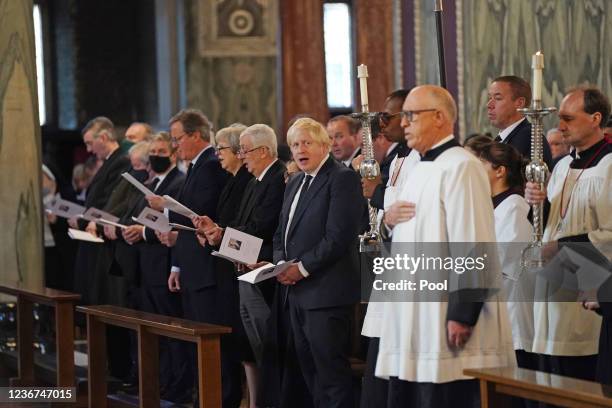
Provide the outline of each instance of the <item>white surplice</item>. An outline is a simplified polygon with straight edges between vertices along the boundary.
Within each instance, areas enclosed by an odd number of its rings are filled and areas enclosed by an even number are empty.
[[[522,248],[532,240],[533,228],[528,220],[529,206],[523,197],[518,194],[511,194],[502,201],[494,210],[496,237],[499,244],[498,248],[504,279],[504,284],[506,291],[508,313],[512,330],[513,345],[515,350],[531,351],[534,333],[533,323],[533,294],[535,274],[521,274],[521,262]]]
[[[384,199],[384,208],[387,209],[396,202],[398,193],[405,184],[405,182],[412,170],[420,162],[420,154],[415,150],[411,150],[408,156],[400,158],[394,158],[390,166],[389,173],[390,176],[385,190]],[[369,301],[363,324],[361,334],[367,337],[379,337],[380,333],[384,307],[385,302]],[[398,165],[402,167],[398,169],[397,177],[394,180],[395,169]],[[379,223],[382,222],[383,213],[382,209],[379,213]],[[386,228],[383,224],[379,228]]]
[[[556,164],[547,187],[547,195],[551,205],[548,220],[543,237],[544,242],[555,241],[561,238],[588,233],[588,238],[593,245],[610,260],[612,259],[612,194],[612,154],[606,154],[595,167],[586,168],[576,183],[576,180],[582,169],[571,169],[572,156],[567,156]],[[601,325],[601,317],[594,313],[583,309],[578,302],[536,302],[534,310],[535,334],[532,352],[555,356],[585,356],[597,354]],[[565,190],[563,195],[564,207],[568,209],[563,221],[560,216],[561,196],[565,180]],[[547,285],[542,279],[538,278],[538,285]]]
[[[505,304],[492,301],[484,304],[470,338],[464,348],[457,352],[450,349],[447,344],[446,322],[447,302],[387,302],[384,307],[379,350],[375,375],[382,378],[397,377],[404,381],[442,383],[471,378],[463,375],[463,369],[514,365],[515,361],[507,312]],[[398,199],[416,203],[416,216],[409,221],[395,226],[393,233],[393,243],[411,242],[415,243],[432,242],[495,242],[495,232],[489,183],[484,167],[480,161],[461,147],[451,147],[442,153],[433,161],[420,161],[408,176],[403,190],[398,194]]]

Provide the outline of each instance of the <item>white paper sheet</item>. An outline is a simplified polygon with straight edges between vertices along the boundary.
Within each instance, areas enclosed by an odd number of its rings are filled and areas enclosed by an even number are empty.
[[[174,199],[168,195],[164,195],[164,208],[165,208],[176,213],[190,218],[192,216],[197,216],[197,214],[190,209]]]
[[[228,227],[225,230],[221,244],[218,252],[214,251],[212,254],[236,262],[244,264],[256,264],[263,241],[262,239]]]
[[[86,210],[86,208],[82,206],[72,202],[57,197],[51,200],[46,208],[47,211],[55,215],[65,218],[72,218],[77,217],[83,214]]]
[[[137,217],[132,217],[133,220],[147,227],[159,232],[165,233],[171,231],[168,219],[164,214],[146,206]]]
[[[286,270],[293,264],[294,260],[286,262],[275,265],[271,263],[262,266],[238,277],[238,279],[253,284],[275,277]]]
[[[119,219],[119,218],[107,212],[98,209],[94,207],[90,207],[83,213],[82,218],[87,219],[85,220],[96,222],[101,219],[102,219],[116,223]]]
[[[70,228],[68,230],[68,234],[70,238],[83,241],[97,243],[102,243],[105,241],[104,240],[91,234],[88,232]]]
[[[145,186],[133,177],[133,176],[126,172],[122,173],[122,177],[123,177],[146,196],[150,196],[155,195],[152,191]]]

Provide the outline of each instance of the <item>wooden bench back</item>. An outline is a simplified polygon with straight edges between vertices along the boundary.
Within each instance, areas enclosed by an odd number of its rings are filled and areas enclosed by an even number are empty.
[[[588,406],[607,407],[612,407],[612,387],[593,382],[542,372],[512,367],[505,367],[501,368],[475,369],[464,369],[464,374],[495,385],[496,392],[503,394],[553,403],[568,407]]]
[[[231,329],[227,327],[204,323],[190,321],[183,319],[149,313],[112,305],[98,305],[94,306],[78,306],[76,311],[95,316],[101,320],[112,324],[135,329],[138,327],[147,327],[152,329],[159,334],[174,337],[174,335],[181,337],[189,336],[194,338],[200,335],[225,334],[230,333]]]

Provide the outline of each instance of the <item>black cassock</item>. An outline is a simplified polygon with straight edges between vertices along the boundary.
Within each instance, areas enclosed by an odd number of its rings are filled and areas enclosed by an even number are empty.
[[[599,350],[597,368],[597,381],[603,384],[612,384],[612,297],[612,278],[609,278],[598,291],[598,299],[605,300],[600,303],[600,308],[597,312],[603,316],[599,342]]]

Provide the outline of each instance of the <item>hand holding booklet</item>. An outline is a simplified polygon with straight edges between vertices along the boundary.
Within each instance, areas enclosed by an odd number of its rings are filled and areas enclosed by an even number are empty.
[[[76,229],[69,228],[68,230],[68,234],[71,239],[79,240],[89,242],[98,243],[102,243],[105,241],[104,240],[91,234],[91,233],[85,231],[81,231]]]
[[[133,220],[155,231],[163,233],[169,232],[171,229],[168,219],[164,214],[146,206],[137,217],[132,217]]]
[[[284,262],[276,265],[269,263],[251,271],[242,275],[237,278],[240,280],[253,284],[275,277],[286,270],[292,265],[293,265],[295,260]]]
[[[100,220],[105,220],[107,225],[109,222],[116,223],[119,221],[119,217],[117,217],[107,212],[97,209],[93,207],[90,207],[82,214],[82,218],[89,221],[104,223],[104,222]]]
[[[262,239],[245,233],[241,231],[227,227],[225,231],[220,247],[219,252],[213,250],[212,255],[216,256],[235,262],[243,264],[256,264],[263,241]]]
[[[163,207],[169,210],[189,218],[193,217],[198,215],[193,211],[176,200],[168,195],[163,195],[164,201]]]

